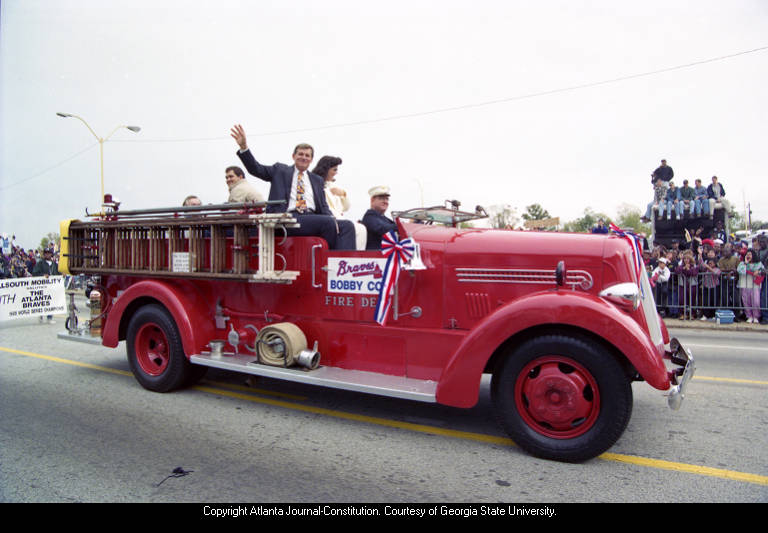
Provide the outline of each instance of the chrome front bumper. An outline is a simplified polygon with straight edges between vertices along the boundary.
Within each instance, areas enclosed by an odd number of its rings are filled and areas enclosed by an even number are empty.
[[[672,338],[669,343],[670,349],[665,355],[671,362],[679,367],[670,373],[670,379],[672,386],[666,394],[669,407],[674,410],[679,409],[685,396],[685,392],[688,384],[694,374],[696,369],[694,360],[690,350],[683,347],[677,338]]]

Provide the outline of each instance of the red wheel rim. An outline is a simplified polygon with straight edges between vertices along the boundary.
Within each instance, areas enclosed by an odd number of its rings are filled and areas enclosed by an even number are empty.
[[[540,357],[526,365],[517,378],[515,386],[515,400],[518,411],[527,425],[539,433],[548,437],[559,439],[567,439],[579,436],[587,432],[594,424],[600,412],[600,400],[599,389],[593,375],[576,361],[566,357],[553,355]]]
[[[149,323],[142,326],[136,334],[134,348],[138,364],[143,372],[152,376],[159,376],[166,370],[169,360],[169,345],[165,334],[161,328],[154,324]]]

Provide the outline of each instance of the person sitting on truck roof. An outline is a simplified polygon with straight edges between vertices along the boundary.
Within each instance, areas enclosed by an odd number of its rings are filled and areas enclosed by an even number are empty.
[[[225,169],[225,180],[229,189],[229,195],[227,203],[260,202],[264,202],[264,198],[262,194],[257,191],[245,178],[243,170],[237,166],[230,166]]]
[[[679,189],[679,200],[678,207],[679,211],[678,218],[682,218],[683,214],[687,208],[689,218],[693,216],[695,203],[695,191],[689,184],[689,180],[685,179],[683,182],[683,186]]]
[[[698,218],[703,215],[712,218],[713,212],[710,208],[707,192],[707,188],[703,187],[701,179],[695,179],[694,196],[694,202],[695,214]]]
[[[665,198],[667,190],[667,185],[661,178],[657,178],[654,187],[654,199],[648,204],[646,212],[642,220],[644,222],[649,222],[653,214],[653,207],[657,205],[658,211],[658,217],[662,219],[666,202]]]
[[[380,250],[383,235],[391,231],[395,231],[397,227],[394,221],[388,218],[384,214],[388,208],[390,195],[388,186],[376,186],[369,190],[371,208],[365,213],[361,222],[367,229],[367,239],[366,250]]]
[[[669,183],[669,188],[667,191],[665,199],[667,205],[666,214],[666,220],[670,220],[670,213],[674,210],[676,214],[678,220],[681,218],[682,214],[679,208],[679,192],[674,183],[671,180]]]
[[[715,204],[719,202],[727,211],[730,211],[730,206],[725,198],[725,192],[723,186],[719,182],[717,176],[712,176],[712,183],[707,188],[707,193],[710,204],[710,212],[714,213]]]
[[[674,173],[672,167],[668,166],[666,160],[662,158],[661,164],[652,174],[652,178],[651,183],[655,184],[657,179],[661,179],[665,182],[670,182],[674,176]]]
[[[314,156],[314,149],[308,144],[300,144],[295,147],[292,157],[295,164],[289,165],[279,163],[269,166],[261,165],[254,157],[247,146],[246,135],[242,126],[238,124],[231,129],[231,135],[240,148],[236,153],[250,174],[270,183],[269,201],[282,201],[266,206],[267,213],[288,212],[299,222],[300,227],[286,230],[289,236],[320,236],[326,240],[330,249],[355,250],[355,234],[353,222],[346,220],[335,220],[326,201],[324,191],[324,179],[308,170]]]

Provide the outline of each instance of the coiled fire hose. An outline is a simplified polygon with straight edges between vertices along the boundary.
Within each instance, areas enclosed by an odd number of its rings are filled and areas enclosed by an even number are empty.
[[[259,361],[263,364],[288,367],[294,364],[299,353],[307,349],[307,343],[306,336],[295,324],[284,322],[264,327],[259,333],[256,344]]]

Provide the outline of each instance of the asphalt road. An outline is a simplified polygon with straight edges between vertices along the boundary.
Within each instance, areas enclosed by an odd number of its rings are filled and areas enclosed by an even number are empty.
[[[768,502],[768,333],[672,330],[696,356],[698,371],[681,410],[671,412],[661,394],[644,383],[634,383],[634,411],[626,433],[607,454],[582,464],[565,464],[533,458],[512,444],[495,422],[487,384],[482,389],[479,405],[467,410],[299,385],[261,378],[248,387],[244,375],[210,371],[207,380],[198,387],[166,394],[147,392],[130,375],[123,345],[116,349],[58,340],[55,333],[63,329],[63,318],[55,325],[40,325],[31,319],[0,324],[0,502],[257,502],[419,502]],[[167,478],[177,466],[190,474]]]

